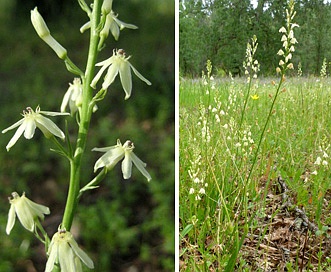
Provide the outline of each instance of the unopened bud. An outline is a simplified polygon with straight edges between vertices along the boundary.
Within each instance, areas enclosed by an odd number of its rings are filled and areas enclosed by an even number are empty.
[[[34,27],[37,33],[42,39],[45,37],[50,35],[50,32],[44,20],[40,14],[37,9],[37,7],[36,6],[34,10],[31,10],[31,20]]]
[[[102,14],[105,15],[110,13],[112,9],[112,4],[113,0],[104,0],[101,8]]]
[[[35,9],[31,11],[31,21],[39,37],[43,40],[53,49],[60,59],[66,59],[67,55],[67,50],[61,45],[52,37],[48,28],[44,20],[40,14],[37,9],[37,7],[35,7]]]

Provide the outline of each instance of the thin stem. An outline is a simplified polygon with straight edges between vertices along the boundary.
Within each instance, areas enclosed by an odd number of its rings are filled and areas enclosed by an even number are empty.
[[[36,227],[34,231],[34,233],[37,239],[41,241],[44,245],[45,243],[45,249],[47,253],[48,246],[49,238],[46,232],[39,221],[40,220],[36,220],[35,223],[36,223]],[[38,228],[39,230],[44,237],[44,239],[41,237],[40,236],[38,232]]]
[[[50,139],[59,149],[60,150],[52,149],[51,150],[61,155],[67,157],[70,161],[70,154],[59,142],[53,135]]]
[[[79,199],[80,197],[84,191],[85,191],[96,188],[96,187],[103,179],[106,176],[107,172],[106,168],[103,168],[102,171],[100,171],[98,175],[86,185],[81,189],[80,190],[78,197]]]
[[[84,74],[71,60],[69,57],[66,57],[65,62],[66,68],[67,66],[68,71],[74,74],[81,76],[85,75]]]
[[[261,133],[257,148],[255,152],[252,164],[245,183],[247,185],[251,176],[254,167],[256,163],[259,150],[267,127],[272,114],[275,103],[279,93],[281,87],[284,80],[285,75],[285,71],[283,71],[278,85],[276,93],[271,105],[268,116]]]
[[[73,159],[70,163],[70,180],[69,189],[62,225],[66,230],[70,230],[77,205],[80,186],[80,180],[81,162],[83,154],[85,150],[88,130],[89,128],[92,111],[91,107],[89,106],[92,99],[93,91],[90,85],[94,76],[94,71],[98,53],[97,47],[98,47],[99,36],[97,30],[100,19],[101,4],[101,0],[94,0],[91,20],[90,43],[88,57],[85,74],[82,78],[83,80],[83,100],[77,141]]]

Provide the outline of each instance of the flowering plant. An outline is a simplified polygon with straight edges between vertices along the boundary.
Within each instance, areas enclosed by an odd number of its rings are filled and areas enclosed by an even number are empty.
[[[70,232],[80,197],[84,192],[97,188],[107,173],[113,169],[117,163],[122,160],[122,171],[124,179],[130,179],[133,163],[149,182],[152,178],[146,169],[146,164],[133,153],[134,143],[128,140],[123,144],[118,140],[117,145],[108,147],[94,148],[93,151],[107,152],[95,163],[94,172],[100,171],[91,181],[84,184],[81,177],[82,159],[85,153],[87,153],[86,146],[88,139],[89,127],[93,113],[98,109],[97,104],[105,99],[109,86],[113,83],[118,73],[126,95],[125,100],[131,96],[132,88],[131,69],[142,80],[147,84],[152,84],[138,72],[128,60],[123,49],[112,49],[113,55],[107,60],[98,63],[98,53],[105,48],[105,42],[110,31],[115,40],[119,39],[120,31],[126,28],[136,30],[136,26],[119,21],[117,14],[112,9],[113,0],[94,0],[90,7],[84,0],[78,0],[80,6],[90,20],[81,28],[81,32],[90,29],[90,46],[85,70],[80,69],[69,57],[69,52],[53,36],[37,7],[31,11],[31,22],[38,35],[56,54],[65,64],[66,69],[73,74],[74,78],[67,91],[63,93],[63,100],[59,107],[61,112],[42,111],[39,106],[34,110],[29,106],[23,112],[23,118],[1,132],[5,133],[16,128],[18,128],[6,146],[7,152],[12,149],[22,135],[29,140],[33,138],[37,128],[57,147],[52,150],[67,158],[70,166],[69,188],[63,217],[56,233],[50,238],[40,222],[51,212],[48,207],[35,203],[23,194],[12,193],[12,198],[9,198],[10,206],[6,231],[9,236],[13,228],[17,217],[24,228],[33,233],[45,246],[45,252],[48,257],[45,271],[83,271],[83,266],[93,269],[94,265],[92,260],[78,245],[72,233]],[[77,136],[69,135],[69,128],[61,129],[50,118],[57,116],[69,118],[75,117],[77,121]],[[97,66],[102,66],[99,72],[95,73]],[[102,78],[102,73],[108,69],[104,78]],[[93,166],[90,171],[93,173]]]

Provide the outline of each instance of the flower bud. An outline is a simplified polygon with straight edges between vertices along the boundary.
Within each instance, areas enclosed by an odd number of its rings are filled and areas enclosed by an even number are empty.
[[[48,28],[44,20],[40,14],[37,9],[37,7],[35,7],[35,9],[31,11],[31,20],[34,27],[39,37],[43,40],[53,49],[60,59],[66,59],[67,55],[67,50],[61,45],[52,37]]]
[[[60,59],[66,59],[67,55],[67,50],[60,44],[50,35],[50,36],[44,38],[43,40],[53,49]]]
[[[289,63],[287,66],[288,69],[294,69],[293,63]]]
[[[31,20],[34,27],[38,35],[43,39],[47,36],[51,35],[50,34],[50,32],[44,20],[40,14],[37,9],[37,7],[36,6],[34,10],[31,10]]]
[[[112,9],[112,4],[113,0],[104,0],[101,8],[102,14],[105,15],[110,13]]]

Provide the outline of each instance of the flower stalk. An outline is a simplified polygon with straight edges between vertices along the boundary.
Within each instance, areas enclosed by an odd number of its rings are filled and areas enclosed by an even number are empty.
[[[77,205],[80,186],[80,179],[81,161],[86,145],[87,135],[93,110],[93,107],[90,107],[90,103],[93,95],[93,90],[90,85],[93,79],[94,71],[98,53],[98,48],[99,36],[97,30],[98,25],[100,21],[101,0],[94,0],[93,8],[91,16],[90,43],[88,57],[85,74],[82,79],[83,85],[83,89],[80,122],[78,136],[75,149],[74,154],[70,161],[70,179],[69,190],[65,209],[62,224],[65,229],[70,230]]]
[[[294,36],[294,31],[292,30],[296,27],[300,27],[295,23],[292,23],[297,11],[294,11],[294,6],[295,4],[293,0],[289,0],[289,9],[286,9],[287,18],[286,19],[286,28],[282,26],[278,32],[283,33],[281,40],[283,43],[283,49],[285,50],[280,49],[277,54],[283,58],[279,62],[279,67],[276,68],[276,72],[280,74],[280,78],[277,87],[276,92],[272,101],[267,118],[263,127],[253,159],[251,167],[246,179],[246,184],[248,184],[254,168],[257,161],[258,154],[268,125],[273,112],[275,103],[280,92],[283,84],[285,80],[285,74],[288,69],[293,69],[293,65],[290,61],[292,58],[292,54],[295,50],[294,47],[297,42]],[[247,207],[247,205],[244,206]]]

